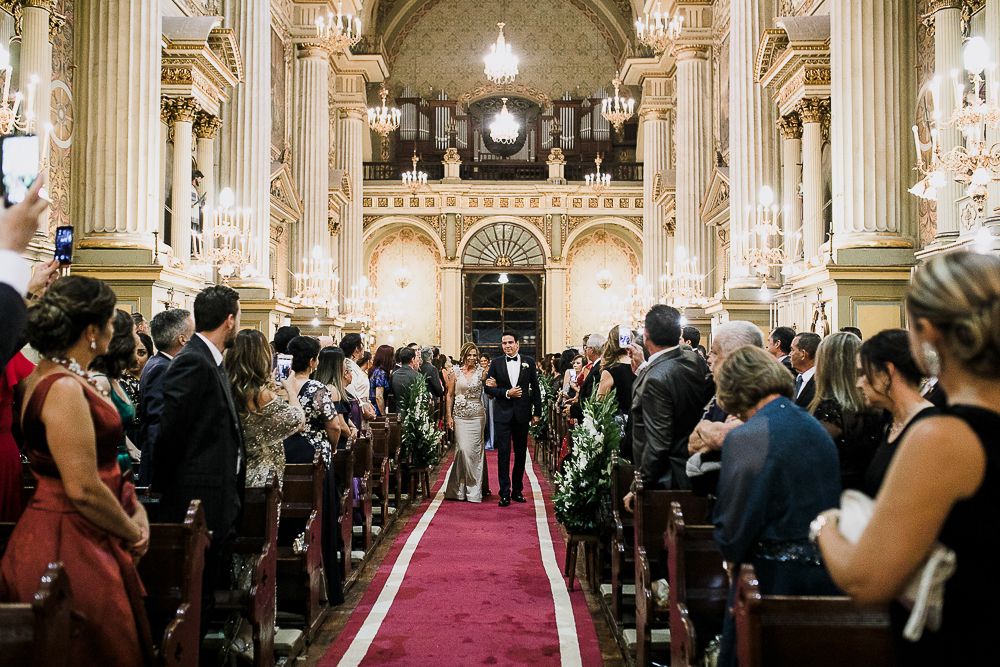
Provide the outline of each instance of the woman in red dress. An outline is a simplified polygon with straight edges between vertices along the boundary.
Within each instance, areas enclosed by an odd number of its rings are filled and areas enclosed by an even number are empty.
[[[14,387],[22,380],[30,375],[35,366],[19,351],[7,365],[3,374],[0,378],[0,522],[16,522],[22,513],[22,468],[20,451],[12,433],[14,392]]]
[[[74,609],[86,619],[65,664],[127,666],[151,664],[150,633],[142,598],[144,591],[134,564],[148,549],[149,527],[143,507],[136,501],[133,485],[122,480],[116,459],[123,428],[117,411],[107,395],[92,384],[85,370],[94,357],[106,352],[111,337],[115,295],[102,281],[72,275],[58,280],[28,309],[27,341],[43,356],[35,370],[24,380],[21,419],[26,451],[38,481],[36,492],[17,524],[0,565],[0,600],[19,602],[32,601],[47,563],[61,561],[70,580]]]

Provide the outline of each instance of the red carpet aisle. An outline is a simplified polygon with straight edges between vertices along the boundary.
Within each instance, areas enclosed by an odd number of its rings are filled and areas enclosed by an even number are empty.
[[[533,464],[526,470],[526,504],[513,503],[509,508],[498,508],[496,494],[479,504],[443,500],[447,472],[441,474],[432,491],[433,497],[401,532],[361,602],[344,629],[320,663],[321,667],[390,665],[407,666],[529,665],[600,666],[601,659],[594,627],[582,591],[568,592],[560,570],[566,550],[550,504],[550,489]],[[496,453],[488,451],[492,490],[496,493]]]

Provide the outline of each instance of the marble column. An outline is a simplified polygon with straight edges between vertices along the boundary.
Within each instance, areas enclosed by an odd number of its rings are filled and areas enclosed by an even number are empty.
[[[769,94],[754,79],[752,70],[760,37],[765,29],[771,28],[776,12],[776,0],[760,0],[753,2],[732,2],[730,24],[730,91],[729,108],[734,110],[730,118],[730,225],[734,248],[738,241],[743,243],[750,231],[750,216],[746,208],[756,208],[760,188],[765,185],[775,188],[778,184],[778,144],[774,124],[777,119],[777,110]],[[749,275],[737,251],[731,257],[729,288],[758,287],[761,283],[761,277]],[[755,235],[749,235],[750,248],[755,242]]]
[[[914,159],[912,136],[908,136],[912,106],[913,53],[908,34],[913,10],[900,3],[872,3],[853,0],[834,0],[831,14],[831,43],[835,46],[831,54],[831,130],[834,261],[841,264],[912,262],[912,244],[901,236],[908,217],[913,214],[912,199],[907,193]],[[871,249],[880,248],[879,253],[843,252],[858,248]]]
[[[962,62],[961,1],[954,0],[937,3],[937,9],[934,13],[935,72],[940,78],[936,101],[941,120],[945,121],[951,117],[956,107],[954,90],[950,73],[957,69],[963,78],[966,74]],[[956,201],[964,195],[963,185],[955,181],[950,174],[946,174],[946,186],[937,189],[937,232],[934,241],[946,243],[956,240],[959,234],[959,208]],[[938,142],[942,154],[963,143],[962,132],[957,128],[952,126],[938,128]],[[991,50],[997,47],[997,42],[991,42]],[[997,54],[991,52],[991,57],[995,58]],[[914,180],[907,174],[908,180]]]
[[[207,232],[207,226],[215,205],[214,197],[216,192],[215,138],[218,130],[221,125],[219,118],[205,112],[199,112],[197,116],[193,127],[196,138],[196,152],[199,169],[204,175],[199,195],[206,195],[202,209],[205,226],[204,231]]]
[[[653,187],[656,176],[669,167],[669,140],[667,116],[669,111],[661,106],[645,106],[639,110],[643,126],[643,147],[644,153],[643,176],[643,274],[647,285],[658,285],[660,276],[664,273],[667,259],[667,235],[664,225],[664,215],[661,207],[654,202]]]
[[[28,120],[34,124],[28,131],[42,136],[45,132],[44,125],[50,122],[50,107],[52,64],[52,53],[50,35],[51,0],[26,0],[23,4],[21,34],[22,41],[20,67],[21,73],[21,91],[27,96],[29,83],[34,81],[34,93],[31,106],[25,109]]]
[[[191,253],[191,213],[192,171],[191,150],[193,134],[193,124],[198,109],[197,102],[192,98],[163,98],[163,112],[166,120],[173,130],[174,144],[172,171],[171,196],[171,233],[170,244],[173,251],[173,257],[186,265],[190,265]]]
[[[799,106],[799,114],[802,121],[803,207],[803,249],[805,261],[810,261],[818,255],[820,247],[825,241],[824,234],[824,204],[822,162],[822,124],[826,113],[825,100],[813,99],[802,100]]]
[[[457,253],[458,233],[457,213],[445,213],[446,230],[445,239],[446,258],[450,260],[455,258]]]
[[[713,151],[711,108],[709,52],[707,45],[686,45],[676,49],[677,66],[676,177],[675,211],[676,215],[675,246],[684,247],[688,258],[697,258],[697,271],[705,275],[704,293],[707,297],[715,293],[714,257],[715,253],[713,233],[700,219],[700,208],[711,178]],[[660,285],[659,274],[651,284]],[[673,261],[674,257],[666,257],[665,261]]]
[[[802,160],[802,125],[799,115],[793,112],[779,119],[778,125],[782,138],[782,180],[781,195],[783,242],[786,255],[793,261],[798,259],[798,252],[801,246],[802,222],[802,212],[798,197]]]
[[[556,259],[561,259],[563,252],[562,226],[563,216],[561,213],[556,213],[551,215],[551,249],[552,257]]]
[[[551,265],[546,267],[545,274],[545,350],[562,351],[567,345],[566,321],[567,267]]]
[[[13,6],[13,2],[7,1],[5,2],[0,2],[0,45],[4,49],[9,50],[11,41],[15,36],[15,21],[12,12]]]
[[[301,271],[304,261],[311,257],[314,248],[318,246],[324,259],[332,259],[330,252],[330,235],[328,221],[329,197],[329,113],[328,101],[329,79],[329,52],[313,44],[301,44],[298,48],[295,70],[295,105],[292,146],[293,156],[292,170],[296,185],[303,201],[303,217],[294,227],[288,265],[293,272]]]
[[[349,295],[351,287],[357,284],[362,275],[367,278],[367,268],[364,264],[363,247],[363,211],[362,204],[363,172],[363,143],[367,129],[365,125],[365,108],[354,105],[338,108],[338,135],[339,141],[336,148],[336,168],[345,171],[350,179],[351,199],[341,210],[341,228],[339,236],[339,246],[340,286],[343,295]]]
[[[127,0],[87,0],[76,4],[76,38],[79,62],[88,63],[86,75],[78,77],[74,91],[76,100],[71,207],[71,220],[86,233],[80,247],[153,247],[153,232],[157,230],[162,197],[159,191],[161,162],[160,105],[160,55],[161,23],[157,4]]]
[[[449,354],[458,354],[463,343],[462,333],[463,329],[461,283],[462,278],[461,265],[446,265],[442,267],[441,303],[442,329],[441,350]],[[405,341],[399,340],[396,345],[402,345]]]
[[[990,56],[992,61],[996,62],[1000,57],[1000,0],[986,0],[984,11],[985,26],[984,37],[990,48]],[[988,194],[986,216],[995,218],[1000,207],[1000,182],[992,181],[987,187]],[[992,129],[987,126],[985,136],[987,147],[1000,142],[1000,129]]]
[[[224,27],[234,29],[244,66],[244,81],[235,87],[223,110],[221,175],[219,188],[230,187],[235,195],[235,208],[250,211],[251,237],[255,259],[253,266],[256,277],[232,281],[233,286],[270,288],[271,282],[269,274],[270,224],[271,105],[270,92],[271,45],[270,4],[256,0],[228,0],[223,3]]]

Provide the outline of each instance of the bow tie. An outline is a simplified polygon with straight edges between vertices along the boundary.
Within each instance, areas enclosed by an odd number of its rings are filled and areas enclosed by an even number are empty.
[[[507,356],[506,359],[509,362],[516,362],[518,359],[518,357],[516,356]]]

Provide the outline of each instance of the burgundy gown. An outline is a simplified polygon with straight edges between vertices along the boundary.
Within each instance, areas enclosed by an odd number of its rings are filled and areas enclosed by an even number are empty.
[[[71,587],[74,607],[86,619],[66,660],[67,665],[135,666],[152,663],[150,632],[142,597],[145,592],[131,558],[120,539],[93,524],[79,513],[66,494],[57,468],[48,448],[45,426],[41,420],[42,407],[51,385],[65,373],[53,373],[39,381],[24,412],[23,425],[27,454],[38,482],[37,489],[14,530],[0,566],[0,601],[27,602],[32,600],[48,562],[63,562]],[[137,503],[133,484],[123,481],[117,463],[117,449],[122,437],[121,421],[115,408],[88,387],[85,392],[95,430],[98,469],[102,480],[120,501],[125,512],[132,515]]]
[[[20,452],[12,433],[14,393],[14,387],[32,372],[34,365],[19,351],[9,362],[0,380],[0,522],[16,522],[22,513],[22,468]]]

